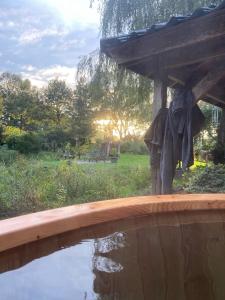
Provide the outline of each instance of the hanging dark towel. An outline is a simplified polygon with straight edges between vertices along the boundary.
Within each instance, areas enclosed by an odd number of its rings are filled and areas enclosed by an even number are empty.
[[[175,91],[173,99],[170,105],[166,122],[164,138],[161,155],[160,168],[162,184],[162,194],[170,194],[172,191],[172,184],[176,168],[178,161],[181,161],[183,170],[185,170],[194,163],[193,146],[193,136],[199,133],[204,123],[205,118],[198,106],[194,104],[194,97],[191,91],[183,88],[180,88]]]
[[[154,167],[158,167],[158,169],[160,165],[161,153],[164,139],[165,125],[167,118],[168,112],[168,108],[163,108],[165,109],[160,109],[156,117],[147,131],[145,135],[144,140],[149,150],[151,159],[151,166]]]

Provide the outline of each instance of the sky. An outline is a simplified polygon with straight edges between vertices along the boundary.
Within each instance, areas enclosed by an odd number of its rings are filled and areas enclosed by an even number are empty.
[[[30,79],[33,84],[39,87],[44,86],[50,80],[56,77],[60,79],[66,80],[69,85],[75,84],[75,77],[77,64],[81,57],[93,51],[99,47],[99,15],[96,9],[89,7],[89,0],[0,0],[0,72],[6,71],[19,74],[24,78]]]

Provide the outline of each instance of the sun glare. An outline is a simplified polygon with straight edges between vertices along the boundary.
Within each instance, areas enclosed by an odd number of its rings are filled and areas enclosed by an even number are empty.
[[[68,25],[73,25],[77,23],[84,25],[90,24],[97,25],[99,20],[99,17],[97,12],[94,8],[90,8],[89,4],[89,0],[49,0],[45,1],[41,0],[51,7],[51,8],[55,10],[58,15],[58,16],[62,18],[64,23]]]

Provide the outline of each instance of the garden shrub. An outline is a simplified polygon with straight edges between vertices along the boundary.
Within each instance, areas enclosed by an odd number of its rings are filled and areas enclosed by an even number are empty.
[[[70,139],[68,132],[67,132],[60,128],[53,130],[46,133],[45,134],[44,138],[45,140],[45,145],[46,149],[45,150],[55,151],[60,148],[62,148],[67,144]]]
[[[211,165],[213,166],[204,167],[200,167],[196,169],[196,170],[190,178],[187,184],[185,189],[187,192],[194,193],[224,193],[225,191],[225,166],[223,165]]]
[[[212,150],[213,162],[216,164],[224,164],[225,162],[225,150],[223,145],[217,144],[215,148]]]
[[[121,153],[141,154],[148,154],[148,150],[144,142],[140,141],[125,141],[127,142],[122,142],[121,147]]]
[[[8,126],[7,125],[4,129],[3,134],[5,139],[9,138],[7,137],[12,137],[12,136],[14,137],[24,135],[26,132],[16,127]]]
[[[39,135],[32,133],[25,133],[22,135],[18,136],[14,136],[12,135],[7,137],[6,142],[8,146],[8,148],[12,150],[16,150],[23,154],[36,153],[38,153],[41,149],[42,140],[41,139]]]

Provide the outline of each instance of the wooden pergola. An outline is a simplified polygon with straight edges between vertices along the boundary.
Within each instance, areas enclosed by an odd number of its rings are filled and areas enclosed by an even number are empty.
[[[201,8],[197,9],[192,15],[186,16],[173,17],[166,23],[154,25],[150,28],[114,38],[110,38],[101,40],[101,51],[114,60],[118,65],[126,68],[136,73],[154,80],[153,119],[160,109],[167,107],[167,87],[174,88],[183,86],[192,90],[196,103],[200,100],[210,103],[221,108],[225,108],[225,0],[223,3],[217,7]]]

